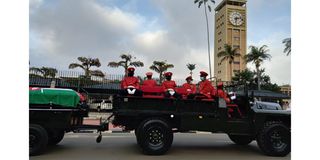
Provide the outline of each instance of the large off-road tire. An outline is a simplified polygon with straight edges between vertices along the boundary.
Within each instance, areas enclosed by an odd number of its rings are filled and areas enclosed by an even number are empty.
[[[150,119],[143,121],[139,127],[138,126],[137,139],[139,145],[142,149],[144,154],[153,155],[161,155],[167,152],[170,148],[172,144],[173,138],[173,134],[172,129],[165,120],[159,118],[153,118],[155,119]]]
[[[62,141],[62,140],[64,137],[65,132],[62,130],[60,131],[53,132],[50,136],[49,134],[48,145],[55,145]]]
[[[246,135],[232,135],[228,134],[229,137],[235,144],[240,145],[247,145],[252,142],[254,138],[252,136]]]
[[[47,146],[48,142],[48,135],[46,131],[42,126],[35,124],[30,124],[29,129],[29,155],[33,156],[34,155],[38,155],[44,151]]]
[[[291,152],[291,132],[289,128],[283,123],[279,121],[267,121],[257,135],[257,139],[258,145],[263,152],[267,155],[272,156],[285,156]]]

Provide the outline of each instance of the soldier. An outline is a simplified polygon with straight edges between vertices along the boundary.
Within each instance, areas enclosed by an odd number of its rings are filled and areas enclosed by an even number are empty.
[[[157,86],[157,82],[153,79],[152,78],[152,74],[154,73],[150,72],[147,72],[146,74],[147,78],[148,79],[143,81],[143,86],[145,86],[152,87]]]
[[[172,76],[172,73],[170,72],[166,72],[164,75],[166,79],[163,83],[162,81],[162,85],[165,91],[165,97],[167,97],[167,98],[172,96],[176,98],[181,98],[181,94],[180,96],[179,94],[175,92],[175,89],[177,86],[175,82],[176,81],[171,80]]]
[[[212,85],[210,81],[205,78],[209,75],[206,72],[202,71],[200,73],[200,78],[201,80],[199,84],[199,93],[203,95],[207,98],[213,98],[211,97],[215,95],[214,92],[215,94],[215,89]]]
[[[129,67],[127,70],[128,72],[128,76],[125,77],[121,82],[121,88],[120,95],[125,96],[129,95],[127,94],[138,96],[142,96],[142,91],[138,89],[140,89],[139,79],[136,77],[134,77],[134,73],[135,69],[133,67]]]
[[[186,79],[187,82],[182,85],[182,89],[183,87],[187,92],[188,99],[193,99],[194,95],[196,92],[196,85],[191,83],[193,80],[191,76],[188,76]]]
[[[226,103],[230,103],[230,99],[229,99],[227,94],[224,92],[223,88],[223,84],[224,83],[220,82],[219,83],[217,86],[217,96],[224,99],[226,102]]]

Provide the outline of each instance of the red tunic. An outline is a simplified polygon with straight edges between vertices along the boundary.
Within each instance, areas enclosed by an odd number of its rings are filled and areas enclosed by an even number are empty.
[[[227,95],[222,89],[218,89],[217,92],[218,95],[217,96],[224,99],[226,102],[226,103],[230,103],[230,100]]]
[[[210,81],[206,80],[205,81],[201,81],[199,85],[199,92],[209,98],[211,98],[211,95],[213,95],[215,91],[215,89],[212,85]]]
[[[144,80],[143,83],[144,86],[153,87],[157,85],[157,82],[155,80],[151,79],[146,79],[148,80]]]
[[[185,89],[186,89],[188,94],[192,94],[196,93],[196,85],[194,84],[185,83],[181,86]]]
[[[137,89],[138,89],[140,88],[139,83],[139,79],[136,77],[125,77],[121,82],[121,89],[125,89],[129,87],[127,86],[133,86]]]
[[[165,90],[169,89],[173,89],[178,86],[176,85],[175,81],[169,80],[171,81],[166,81],[162,82],[162,86],[163,86]]]

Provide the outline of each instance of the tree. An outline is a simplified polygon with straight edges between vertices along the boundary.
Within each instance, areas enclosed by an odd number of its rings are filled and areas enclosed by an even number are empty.
[[[232,63],[234,62],[234,58],[237,56],[237,52],[238,48],[231,49],[233,48],[230,45],[226,44],[224,46],[224,50],[218,53],[217,55],[220,59],[221,56],[221,62],[225,60],[228,60],[230,68],[230,72],[229,70],[230,76],[230,81],[232,78]]]
[[[260,47],[252,46],[249,47],[250,52],[244,57],[247,63],[249,63],[251,62],[255,64],[257,74],[257,78],[258,90],[260,90],[261,89],[260,84],[261,78],[261,74],[259,68],[263,62],[263,61],[267,59],[269,60],[271,59],[271,55],[266,52],[270,52],[269,51],[267,48],[268,46],[266,45],[264,45]]]
[[[42,77],[47,78],[55,78],[57,71],[57,69],[49,67],[43,67],[39,68],[35,67],[33,67],[29,68],[30,73],[31,72],[33,72],[37,75],[39,75],[39,73]]]
[[[282,41],[282,42],[285,46],[284,53],[287,53],[287,56],[291,54],[291,38],[287,38]]]
[[[212,77],[211,72],[211,65],[210,50],[210,46],[209,31],[208,19],[207,12],[207,7],[210,13],[211,11],[211,7],[209,3],[208,5],[208,0],[194,0],[194,3],[197,4],[198,4],[198,8],[200,8],[203,3],[204,5],[204,10],[206,19],[207,33],[207,38],[208,48],[208,52],[209,68],[209,72],[210,78]],[[210,0],[214,5],[215,1],[214,0]]]
[[[69,65],[69,69],[80,68],[82,68],[84,70],[85,74],[85,78],[90,78],[91,76],[95,76],[104,77],[104,75],[102,71],[100,70],[90,70],[91,67],[100,67],[101,65],[101,64],[98,58],[83,57],[78,57],[77,59],[82,63],[78,64],[80,63],[72,63]]]
[[[153,65],[150,66],[150,69],[155,71],[155,72],[159,73],[159,77],[160,83],[162,83],[163,77],[163,73],[167,71],[169,68],[173,68],[174,66],[173,64],[169,64],[165,61],[153,61]]]
[[[234,81],[240,84],[249,84],[253,83],[254,79],[254,72],[250,71],[252,70],[246,69],[240,72],[235,73],[234,77],[232,77],[232,81]]]
[[[126,77],[128,73],[127,69],[129,68],[129,66],[139,67],[143,67],[144,65],[144,63],[140,61],[133,61],[131,60],[136,59],[136,57],[132,57],[132,55],[128,54],[121,54],[120,56],[121,60],[122,58],[123,60],[117,62],[113,61],[108,63],[108,66],[111,67],[116,68],[121,66],[122,67],[125,69],[125,75]]]
[[[194,72],[192,72],[195,68],[196,64],[189,64],[189,63],[186,65],[187,67],[190,71],[190,75],[192,76],[192,73]]]

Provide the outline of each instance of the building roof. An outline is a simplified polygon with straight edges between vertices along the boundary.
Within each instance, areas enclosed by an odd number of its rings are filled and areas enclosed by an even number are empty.
[[[230,2],[236,2],[242,4],[246,4],[247,0],[223,0],[223,1],[219,3],[219,4],[215,9],[215,11],[217,11],[221,9],[224,5],[225,3]]]

